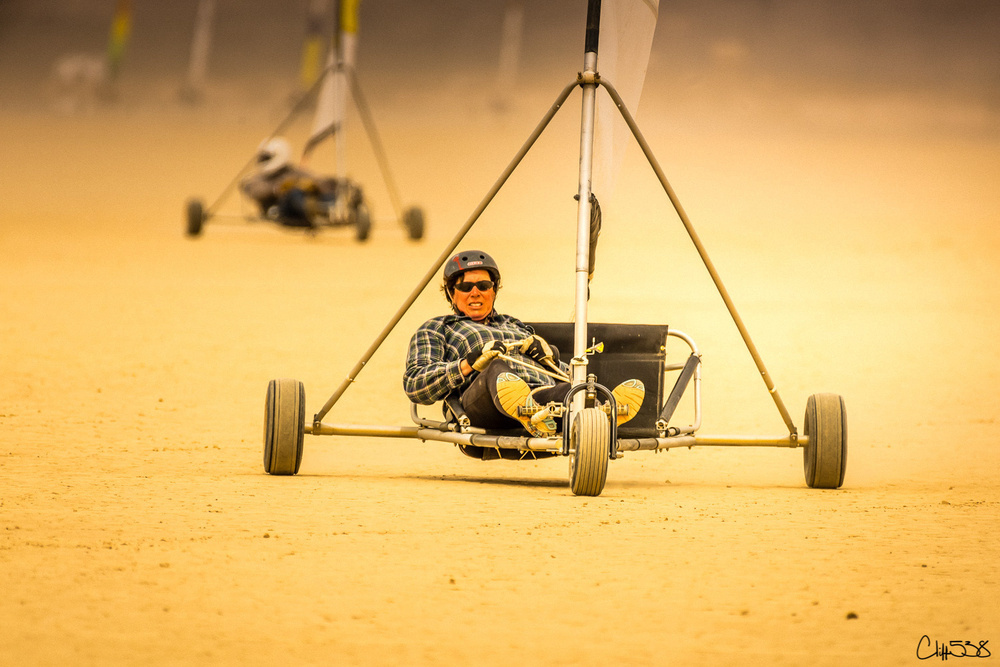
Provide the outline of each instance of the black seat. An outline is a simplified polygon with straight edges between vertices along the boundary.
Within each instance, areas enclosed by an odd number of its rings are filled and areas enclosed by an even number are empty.
[[[656,437],[655,424],[665,401],[664,372],[668,325],[588,323],[588,346],[595,343],[604,343],[604,352],[589,355],[588,372],[596,376],[597,382],[610,390],[627,379],[641,379],[645,388],[644,402],[638,414],[618,429],[618,438]],[[573,349],[573,322],[534,322],[529,324],[537,334],[559,349],[562,360],[569,363]],[[458,420],[464,413],[456,394],[444,400],[443,411],[447,419]],[[489,434],[515,436],[525,434],[520,428],[506,429],[490,429]],[[465,452],[479,459],[479,454]]]
[[[655,424],[664,400],[664,370],[668,327],[664,325],[588,323],[587,345],[604,342],[604,352],[589,356],[588,372],[596,376],[597,382],[610,390],[623,381],[632,378],[642,380],[645,387],[645,399],[638,414],[618,429],[619,438],[656,437]],[[573,354],[573,322],[539,322],[530,324],[537,334],[559,349],[562,360],[568,363]]]

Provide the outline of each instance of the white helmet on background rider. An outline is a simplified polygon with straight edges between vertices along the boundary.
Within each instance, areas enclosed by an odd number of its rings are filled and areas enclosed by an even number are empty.
[[[291,156],[291,148],[289,142],[285,139],[281,137],[274,137],[263,142],[258,149],[257,156],[257,167],[260,172],[267,175],[272,174],[278,171],[289,164]]]

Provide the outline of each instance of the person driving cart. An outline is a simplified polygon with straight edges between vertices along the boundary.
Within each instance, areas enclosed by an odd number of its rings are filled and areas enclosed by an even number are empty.
[[[257,203],[263,216],[287,226],[314,228],[334,221],[337,203],[356,206],[361,199],[361,191],[346,181],[339,181],[335,178],[316,175],[301,167],[294,166],[291,162],[291,148],[287,140],[281,137],[276,137],[263,142],[257,152],[255,170],[240,182],[240,190]]]
[[[456,254],[445,264],[441,289],[454,313],[429,319],[411,336],[403,379],[404,392],[414,403],[429,405],[456,392],[472,425],[500,429],[522,427],[535,437],[548,437],[556,434],[558,427],[556,420],[545,407],[550,402],[562,402],[572,386],[562,379],[568,377],[568,365],[560,361],[559,351],[533,332],[532,327],[513,317],[496,312],[494,304],[502,283],[499,267],[489,254],[478,250],[466,250]],[[633,379],[621,383],[612,392],[618,405],[627,407],[616,416],[619,425],[635,416],[644,399],[644,387],[641,381]]]

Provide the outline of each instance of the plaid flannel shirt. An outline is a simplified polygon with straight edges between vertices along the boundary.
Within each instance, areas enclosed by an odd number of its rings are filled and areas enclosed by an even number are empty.
[[[493,340],[505,342],[519,341],[535,333],[531,327],[517,319],[494,312],[480,323],[464,315],[447,315],[431,319],[422,325],[411,338],[403,378],[404,391],[413,402],[429,405],[466,386],[479,374],[475,371],[466,377],[461,376],[460,363],[473,349]],[[518,366],[513,370],[532,387],[554,385],[554,380],[547,375],[522,366]],[[511,352],[511,357],[524,359],[530,364],[534,362],[517,352]]]

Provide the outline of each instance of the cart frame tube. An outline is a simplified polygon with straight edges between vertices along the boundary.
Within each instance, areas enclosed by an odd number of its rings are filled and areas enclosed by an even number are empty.
[[[392,426],[314,423],[303,425],[304,433],[315,435],[329,435],[358,437],[409,438],[422,440],[500,448],[515,449],[522,451],[554,451],[562,453],[563,445],[561,438],[541,438],[522,436],[507,436],[489,435],[471,432],[443,431],[436,428],[416,426]],[[771,436],[703,435],[683,434],[671,437],[627,438],[617,439],[617,451],[659,450],[681,447],[708,446],[750,446],[796,448],[809,446],[809,436]]]
[[[466,222],[457,233],[382,331],[345,378],[314,418],[314,423],[318,424],[340,398],[412,305],[448,259],[502,187],[555,115],[575,87],[579,85],[577,80],[565,87],[556,100]]]
[[[588,68],[581,76],[583,92],[578,199],[577,245],[576,249],[575,272],[574,352],[572,368],[574,385],[586,382],[587,366],[585,351],[587,347],[588,295],[591,201],[595,111],[597,86],[595,73],[596,53],[586,53]]]
[[[639,145],[687,231],[739,331],[742,338],[781,416],[789,430],[790,436],[793,440],[798,437],[797,430],[786,407],[783,402],[746,327],[704,246],[648,144],[615,88],[608,81],[598,80],[599,84],[607,90]]]
[[[751,337],[705,247],[639,128],[614,86],[596,74],[597,50],[585,54],[586,70],[573,82],[567,85],[469,218],[407,298],[372,344],[320,410],[314,417],[314,429],[306,431],[320,434],[320,422],[329,412],[454,251],[526,155],[576,86],[583,87],[583,96],[576,266],[576,307],[574,326],[573,384],[586,382],[587,286],[589,263],[589,230],[594,121],[597,85],[602,85],[607,90],[640,147],[683,224],[723,300],[789,432],[789,440],[793,444],[800,435]],[[591,0],[591,5],[596,4],[599,13],[600,0]]]

